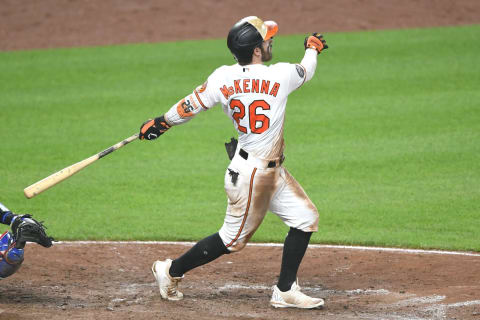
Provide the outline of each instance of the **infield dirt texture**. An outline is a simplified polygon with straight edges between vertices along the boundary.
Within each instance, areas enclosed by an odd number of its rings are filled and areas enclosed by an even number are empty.
[[[480,319],[480,254],[450,254],[315,247],[309,248],[300,269],[300,284],[306,293],[327,299],[324,310],[274,310],[269,305],[271,289],[279,272],[282,246],[249,246],[240,253],[226,256],[187,274],[181,286],[186,298],[180,302],[163,302],[150,271],[152,261],[177,256],[192,244],[122,243],[87,245],[83,243],[58,243],[48,250],[35,245],[27,245],[24,264],[17,274],[0,282],[0,320],[39,319],[264,319]],[[0,0],[0,50],[23,50],[41,48],[74,47],[130,43],[170,41],[226,37],[227,29],[238,19],[251,14],[278,21],[281,34],[346,31],[480,24],[480,0],[424,0],[252,1],[237,1],[137,0],[133,1]],[[455,39],[445,39],[445,45],[455,45]]]

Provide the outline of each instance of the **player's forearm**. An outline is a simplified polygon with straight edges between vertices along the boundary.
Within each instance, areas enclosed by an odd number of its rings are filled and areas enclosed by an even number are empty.
[[[192,94],[186,97],[175,104],[164,114],[154,119],[151,119],[144,122],[140,128],[139,137],[142,140],[152,140],[156,139],[163,134],[173,126],[185,123],[194,117],[198,113],[204,109],[207,109],[201,100],[201,99],[196,89]]]
[[[6,207],[1,203],[0,204],[0,223],[8,225],[10,225],[14,217],[16,217],[17,216],[13,213]]]
[[[316,69],[317,63],[317,58],[318,54],[316,50],[314,49],[308,48],[305,50],[305,54],[300,64],[305,68],[306,74],[306,80],[304,81],[308,81],[312,79],[314,75]]]
[[[193,93],[185,97],[175,104],[166,112],[165,117],[166,121],[172,126],[182,124],[190,120],[200,112],[206,108],[200,98],[196,90],[194,90]]]

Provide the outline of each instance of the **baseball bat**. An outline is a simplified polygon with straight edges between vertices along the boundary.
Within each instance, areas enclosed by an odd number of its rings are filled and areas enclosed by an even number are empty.
[[[54,173],[51,175],[29,186],[24,189],[24,193],[26,198],[30,199],[73,175],[89,165],[111,153],[116,150],[137,139],[139,134],[135,134],[108,148],[103,151]]]

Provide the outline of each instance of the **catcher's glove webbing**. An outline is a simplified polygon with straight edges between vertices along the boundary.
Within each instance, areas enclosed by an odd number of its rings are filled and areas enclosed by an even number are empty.
[[[46,234],[45,227],[42,222],[37,221],[27,214],[17,217],[13,222],[11,227],[14,238],[16,243],[15,248],[23,248],[26,242],[34,242],[47,248],[52,246],[52,242],[54,239]]]

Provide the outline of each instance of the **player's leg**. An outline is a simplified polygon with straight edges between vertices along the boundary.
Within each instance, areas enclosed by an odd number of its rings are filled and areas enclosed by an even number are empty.
[[[267,190],[270,195],[255,196],[257,185],[260,190],[264,189],[264,185],[271,177],[271,173],[266,175],[263,171],[241,165],[235,167],[232,163],[225,174],[225,188],[228,198],[228,205],[224,224],[219,232],[205,238],[200,241],[176,260],[156,261],[152,267],[152,272],[157,280],[162,298],[170,300],[182,300],[183,294],[178,289],[178,284],[185,273],[195,268],[210,262],[227,253],[240,251],[248,241],[260,224],[264,217],[273,192]]]
[[[284,244],[280,274],[278,282],[275,287],[271,302],[274,307],[284,307],[315,308],[323,305],[324,301],[318,298],[312,298],[302,293],[297,281],[297,273],[309,243],[312,232],[318,231],[318,211],[300,185],[290,174],[286,169],[282,168],[279,181],[280,186],[271,203],[270,210],[281,218],[290,228],[289,232],[285,240]]]
[[[187,272],[195,268],[208,263],[216,259],[224,254],[230,253],[217,232],[197,242],[193,247],[178,258],[172,261],[171,267],[168,273],[173,277],[182,277]]]
[[[15,273],[20,267],[23,261],[24,254],[24,250],[15,248],[12,242],[13,240],[12,236],[10,232],[6,232],[0,236],[0,278],[5,278]]]
[[[281,268],[277,286],[280,291],[284,292],[288,291],[297,279],[297,274],[300,264],[303,259],[305,253],[309,243],[312,232],[307,232],[294,228],[290,228],[286,238],[285,238],[282,257]]]
[[[256,231],[262,222],[265,216],[274,193],[274,189],[276,177],[276,170],[269,168],[264,168],[252,166],[241,157],[237,164],[234,157],[233,165],[227,170],[228,174],[225,180],[225,188],[228,198],[228,203],[224,223],[219,232],[219,234],[228,250],[235,252],[242,250]]]
[[[210,262],[231,251],[239,251],[239,246],[247,236],[245,232],[254,228],[250,221],[245,221],[246,215],[255,216],[252,208],[246,208],[256,206],[249,197],[250,179],[254,180],[254,175],[241,174],[239,170],[235,171],[238,175],[232,176],[232,169],[228,168],[225,174],[225,187],[228,198],[228,205],[224,225],[220,231],[223,235],[223,240],[218,232],[201,240],[190,249],[177,259],[173,260],[169,272],[172,277],[181,277],[187,272],[195,268]],[[265,212],[267,207],[264,203]]]
[[[152,272],[157,281],[162,298],[169,300],[180,300],[183,298],[183,294],[178,290],[178,285],[185,273],[195,268],[210,262],[224,254],[229,253],[218,234],[218,232],[201,240],[181,256],[175,260],[167,259],[163,261],[155,261],[152,266]]]

